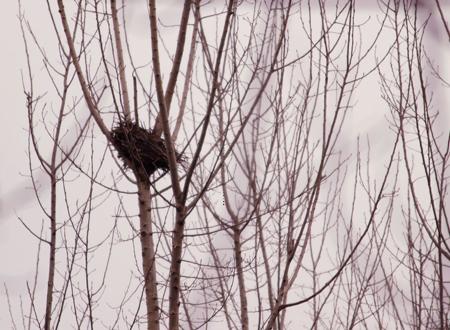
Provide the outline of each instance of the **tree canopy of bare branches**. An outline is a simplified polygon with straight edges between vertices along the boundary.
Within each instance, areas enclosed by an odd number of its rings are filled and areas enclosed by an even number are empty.
[[[26,283],[26,298],[18,306],[5,288],[11,322],[27,328],[60,329],[239,329],[448,329],[450,325],[450,228],[448,195],[450,140],[448,96],[450,73],[434,50],[437,45],[449,53],[448,5],[438,0],[425,4],[417,0],[374,1],[376,6],[366,7],[364,1],[202,1],[46,0],[48,16],[39,22],[52,29],[51,43],[43,42],[24,3],[18,2],[26,63],[23,78],[28,126],[28,154],[29,172],[37,206],[36,217],[18,217],[37,247],[33,280]]]

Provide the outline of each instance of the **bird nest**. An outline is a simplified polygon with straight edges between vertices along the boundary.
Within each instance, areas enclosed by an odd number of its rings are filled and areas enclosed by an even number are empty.
[[[139,173],[144,173],[147,178],[159,169],[167,172],[169,169],[169,164],[166,146],[164,140],[158,135],[141,127],[137,123],[127,122],[124,121],[118,124],[112,131],[112,142],[118,152],[118,156],[124,163],[125,169],[130,167]],[[177,164],[184,160],[180,153],[175,152]]]

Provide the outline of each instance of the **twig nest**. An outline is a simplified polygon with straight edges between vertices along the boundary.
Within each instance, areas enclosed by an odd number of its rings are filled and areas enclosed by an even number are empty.
[[[124,163],[125,168],[131,167],[138,172],[144,170],[147,177],[151,175],[156,171],[160,169],[166,172],[169,170],[169,163],[165,143],[161,137],[141,127],[136,123],[124,121],[118,124],[112,131],[112,136],[113,144],[118,152],[118,156]],[[183,159],[182,155],[176,151],[176,159],[179,164]]]

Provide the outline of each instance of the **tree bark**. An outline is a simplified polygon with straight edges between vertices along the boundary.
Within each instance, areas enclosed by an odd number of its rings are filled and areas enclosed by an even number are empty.
[[[52,309],[53,294],[55,267],[56,243],[56,181],[55,174],[56,173],[52,172],[51,179],[51,200],[50,223],[51,236],[50,241],[49,264],[46,299],[46,306],[45,317],[44,330],[50,330]]]
[[[125,116],[125,120],[131,121],[129,94],[126,79],[124,58],[123,57],[123,51],[120,33],[119,20],[118,22],[117,11],[116,0],[111,0],[111,9],[113,25],[115,43],[115,47],[118,60],[119,68],[119,78],[121,87],[122,101],[123,111]]]
[[[150,187],[149,183],[136,175],[137,179],[139,207],[140,231],[140,237],[142,252],[142,258],[144,281],[147,312],[147,330],[159,330],[159,312],[157,286],[155,260],[155,252],[153,240],[152,222],[150,210],[150,202],[151,200]]]
[[[243,270],[243,263],[241,247],[241,242],[240,231],[238,223],[235,223],[235,227],[233,231],[234,249],[236,269],[238,278],[238,282],[240,298],[241,312],[241,318],[242,330],[248,330],[249,328],[248,309],[247,296],[246,292],[244,275]]]

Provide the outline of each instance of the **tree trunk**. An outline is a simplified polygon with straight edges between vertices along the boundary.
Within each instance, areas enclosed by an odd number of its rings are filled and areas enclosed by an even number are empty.
[[[56,180],[55,175],[53,170],[51,178],[51,201],[50,222],[51,236],[50,243],[49,262],[49,266],[47,286],[46,305],[45,317],[44,330],[50,330],[52,309],[53,291],[54,283],[55,265],[56,243]]]
[[[140,236],[142,251],[142,257],[145,292],[146,299],[148,330],[159,330],[159,312],[156,277],[155,252],[154,248],[151,216],[150,209],[151,211],[150,203],[151,199],[150,190],[150,186],[148,182],[142,180],[137,177],[138,194],[139,202]]]
[[[169,330],[178,330],[179,326],[180,284],[182,246],[184,234],[185,214],[185,205],[177,206],[176,223],[174,229],[172,244],[172,250],[170,274],[169,308]]]

